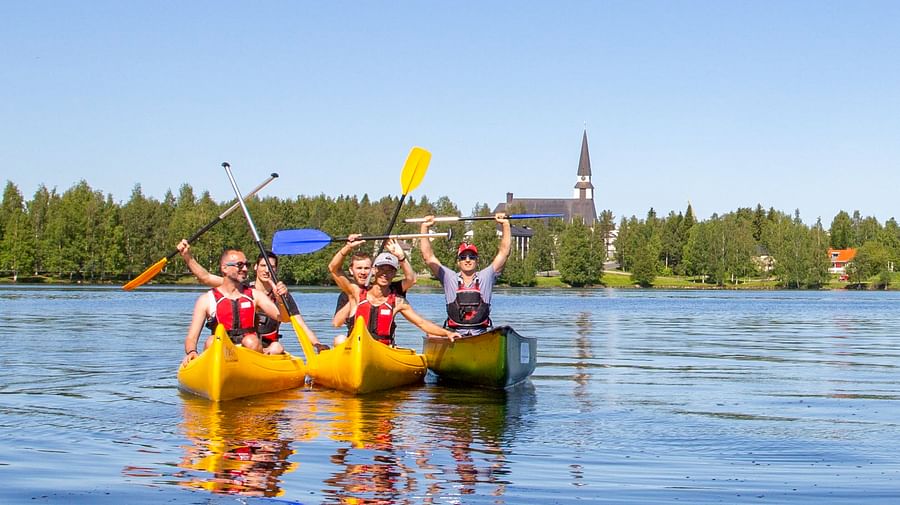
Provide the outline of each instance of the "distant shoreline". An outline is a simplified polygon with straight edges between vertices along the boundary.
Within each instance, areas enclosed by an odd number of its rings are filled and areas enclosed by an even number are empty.
[[[814,289],[800,288],[786,288],[778,286],[776,280],[760,280],[752,279],[742,281],[738,284],[721,286],[700,283],[686,277],[658,276],[651,287],[643,287],[631,282],[629,273],[618,271],[604,271],[603,284],[580,287],[573,287],[563,283],[558,276],[537,276],[537,286],[510,286],[506,284],[498,284],[498,287],[524,289],[633,289],[660,290],[718,290],[741,291],[832,291],[836,290],[857,291],[894,291],[899,289],[893,286],[886,289],[875,289],[834,280],[822,287]],[[0,277],[0,285],[9,286],[19,285],[24,286],[36,286],[40,285],[55,286],[79,285],[98,286],[122,286],[131,279],[119,279],[99,281],[71,280],[46,277],[29,277],[15,281],[10,277]],[[147,286],[160,285],[164,286],[197,285],[198,283],[188,276],[166,282],[150,282]],[[438,287],[438,282],[428,277],[420,276],[417,282],[418,286]],[[335,287],[332,285],[291,285],[297,287],[312,288]]]

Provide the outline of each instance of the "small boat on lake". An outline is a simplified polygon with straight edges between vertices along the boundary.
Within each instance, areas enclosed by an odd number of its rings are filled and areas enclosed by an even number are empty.
[[[537,338],[522,336],[509,326],[501,326],[479,335],[463,337],[452,343],[444,338],[424,338],[424,352],[429,368],[442,380],[467,383],[494,388],[505,388],[523,381],[533,372],[536,366]]]
[[[370,334],[361,316],[356,321],[350,335],[345,341],[331,349],[319,352],[312,359],[308,356],[308,372],[313,380],[313,384],[354,394],[363,394],[423,382],[427,371],[425,357],[412,349],[391,347],[375,340]]]
[[[307,368],[302,359],[293,356],[287,353],[275,355],[267,355],[233,344],[222,325],[218,325],[213,341],[206,350],[186,366],[179,368],[177,376],[180,389],[214,401],[221,401],[304,386]]]

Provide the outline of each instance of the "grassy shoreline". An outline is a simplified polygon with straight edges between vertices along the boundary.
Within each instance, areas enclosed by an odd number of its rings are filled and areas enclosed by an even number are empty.
[[[744,279],[733,285],[718,286],[701,282],[695,278],[680,276],[657,276],[650,287],[644,288],[633,283],[628,272],[609,270],[604,271],[600,285],[588,286],[587,289],[604,289],[608,288],[625,289],[671,289],[720,290],[789,290],[778,285],[776,279]],[[29,277],[15,281],[10,277],[0,277],[0,285],[123,285],[127,280],[116,279],[92,282],[40,276],[42,277]],[[535,289],[557,288],[570,290],[571,286],[562,282],[559,276],[537,276]],[[855,285],[834,278],[819,290],[868,290],[872,288]],[[165,284],[184,285],[196,284],[196,280],[190,276],[183,276],[178,278],[165,279]],[[430,277],[420,276],[417,282],[420,286],[439,287],[438,282]],[[895,274],[887,290],[900,290],[900,274]]]

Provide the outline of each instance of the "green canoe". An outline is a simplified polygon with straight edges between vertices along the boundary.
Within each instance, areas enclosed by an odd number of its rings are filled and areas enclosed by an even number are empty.
[[[451,343],[445,338],[425,338],[423,353],[426,357],[428,368],[442,380],[474,384],[494,388],[505,388],[523,381],[534,371],[536,364],[537,338],[522,336],[509,326],[502,326],[480,335],[466,336]]]

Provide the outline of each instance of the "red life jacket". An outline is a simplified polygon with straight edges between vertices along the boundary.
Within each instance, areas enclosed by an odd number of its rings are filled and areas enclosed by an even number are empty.
[[[216,288],[209,290],[215,302],[208,326],[214,329],[219,322],[224,326],[228,334],[235,343],[240,343],[244,334],[257,332],[256,325],[255,306],[252,286],[243,286],[238,299],[230,299],[226,297]]]
[[[377,340],[387,345],[392,345],[394,341],[394,335],[396,327],[394,320],[394,315],[393,311],[396,304],[396,294],[392,291],[383,304],[376,306],[371,304],[367,298],[367,290],[362,289],[360,293],[360,301],[357,306],[356,311],[356,317],[363,317],[370,334]]]
[[[490,311],[490,304],[485,302],[482,297],[477,277],[472,286],[468,287],[463,286],[463,281],[459,279],[456,297],[453,302],[447,304],[447,311],[448,317],[444,325],[449,328],[485,328],[490,327],[492,323],[489,317]]]

